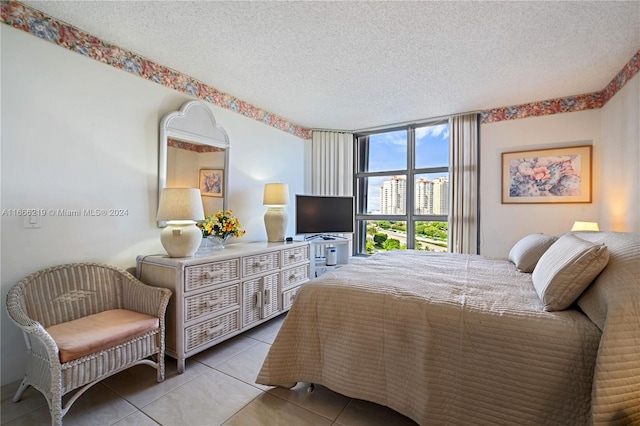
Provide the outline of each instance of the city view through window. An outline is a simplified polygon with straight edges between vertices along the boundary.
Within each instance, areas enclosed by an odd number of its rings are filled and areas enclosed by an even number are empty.
[[[447,251],[449,200],[449,127],[447,121],[438,124],[357,137],[359,171],[356,175],[356,184],[359,190],[359,213],[356,218],[358,225],[356,238],[363,242],[360,252],[371,254],[376,252],[409,248],[432,251]]]

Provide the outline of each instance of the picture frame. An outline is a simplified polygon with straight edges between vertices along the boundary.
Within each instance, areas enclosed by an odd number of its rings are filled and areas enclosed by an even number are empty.
[[[578,146],[502,153],[502,204],[532,204],[555,203],[592,203],[592,145]]]
[[[215,197],[223,197],[224,185],[223,186],[224,178],[224,169],[200,169],[199,178],[199,187],[202,196]]]

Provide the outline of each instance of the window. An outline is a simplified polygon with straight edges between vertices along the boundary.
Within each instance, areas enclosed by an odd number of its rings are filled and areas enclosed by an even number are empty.
[[[420,125],[415,125],[383,131],[356,135],[356,166],[355,183],[357,204],[356,219],[355,247],[358,254],[370,254],[374,252],[407,248],[434,251],[447,251],[449,200],[449,127],[448,120]]]

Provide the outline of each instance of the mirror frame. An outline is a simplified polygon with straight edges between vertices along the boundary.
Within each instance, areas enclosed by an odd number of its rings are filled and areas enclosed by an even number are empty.
[[[224,163],[225,176],[223,180],[223,210],[227,210],[228,176],[230,141],[227,134],[223,127],[218,124],[210,108],[203,101],[193,100],[183,104],[179,110],[166,114],[160,122],[160,133],[158,167],[158,205],[162,191],[166,187],[167,175],[168,138],[176,139],[186,142],[192,142],[221,148],[225,150]],[[166,227],[166,222],[158,221],[158,227]]]

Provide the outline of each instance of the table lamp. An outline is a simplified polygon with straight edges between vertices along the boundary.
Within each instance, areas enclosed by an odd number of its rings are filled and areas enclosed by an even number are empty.
[[[161,242],[170,257],[186,257],[193,256],[202,241],[202,232],[196,225],[196,221],[204,220],[204,213],[200,190],[193,188],[164,188],[161,194],[157,217],[157,221],[167,221],[167,226],[161,231]]]
[[[264,188],[263,205],[269,206],[264,218],[268,241],[275,242],[284,241],[288,218],[287,213],[284,206],[289,205],[289,192],[288,185],[284,183],[267,183]]]
[[[599,231],[599,227],[597,222],[587,222],[575,221],[572,227],[571,231]]]

